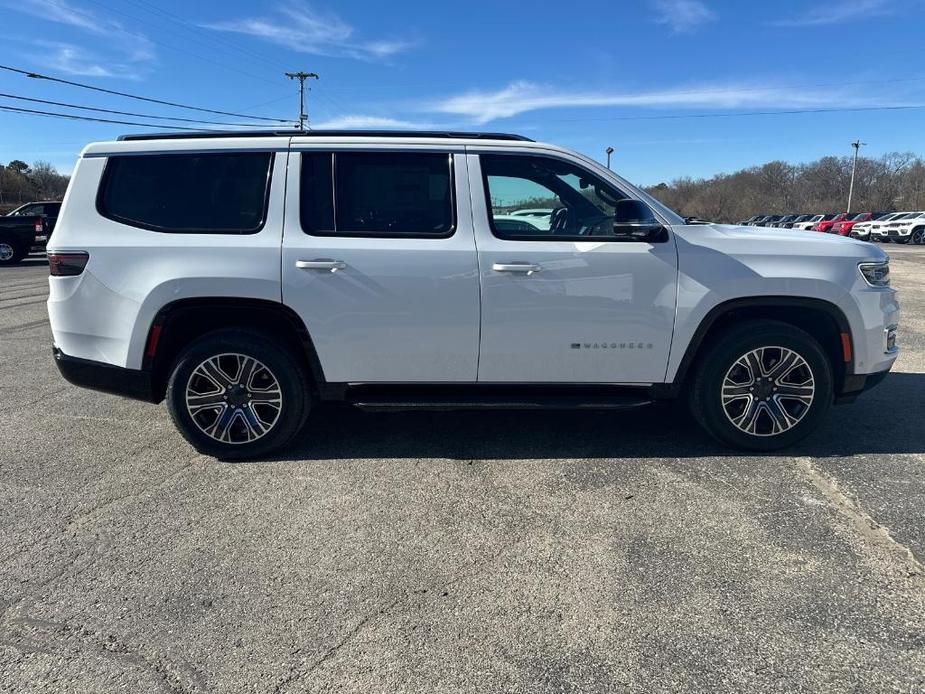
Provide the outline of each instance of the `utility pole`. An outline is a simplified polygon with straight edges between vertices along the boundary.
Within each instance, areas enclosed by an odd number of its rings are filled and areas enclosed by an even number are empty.
[[[320,79],[316,73],[308,73],[300,71],[298,72],[288,72],[284,74],[289,78],[298,80],[300,87],[300,104],[299,125],[298,127],[300,132],[305,132],[308,117],[305,111],[305,101],[304,96],[306,79]]]
[[[610,169],[611,167],[611,156],[614,150],[610,145],[605,149],[606,157],[607,157],[606,162],[607,168]]]
[[[850,181],[848,199],[846,213],[850,213],[857,165],[860,147],[868,144],[861,142],[859,138],[857,141],[850,143],[854,149],[854,155]]]

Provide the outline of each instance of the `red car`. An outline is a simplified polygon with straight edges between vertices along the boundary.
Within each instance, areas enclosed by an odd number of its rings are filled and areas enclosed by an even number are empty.
[[[848,235],[855,224],[859,222],[871,221],[875,217],[874,213],[867,212],[865,213],[859,213],[833,225],[829,231],[832,233],[844,236]]]
[[[829,233],[831,232],[833,226],[843,221],[848,217],[848,213],[840,213],[831,219],[817,223],[813,228],[814,231]]]

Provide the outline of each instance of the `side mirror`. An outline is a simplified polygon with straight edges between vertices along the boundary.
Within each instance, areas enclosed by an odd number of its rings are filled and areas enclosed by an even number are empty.
[[[623,199],[617,201],[615,206],[613,231],[615,236],[634,241],[641,241],[658,242],[667,237],[667,233],[662,223],[658,221],[648,206],[640,201],[632,199]]]

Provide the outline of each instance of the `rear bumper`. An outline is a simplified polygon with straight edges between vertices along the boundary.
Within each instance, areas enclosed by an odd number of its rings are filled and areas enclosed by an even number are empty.
[[[129,369],[99,362],[72,357],[63,353],[58,347],[54,347],[53,352],[56,364],[63,377],[69,382],[77,386],[139,400],[155,403],[159,401],[154,392],[152,375],[148,371]]]

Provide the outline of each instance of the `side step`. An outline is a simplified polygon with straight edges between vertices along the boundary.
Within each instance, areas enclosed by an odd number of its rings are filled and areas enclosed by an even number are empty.
[[[543,409],[562,410],[586,409],[597,410],[622,410],[638,408],[653,403],[647,387],[599,387],[525,386],[521,387],[488,385],[465,387],[448,385],[427,387],[411,386],[355,386],[348,390],[346,400],[357,408],[367,411],[389,411],[412,410],[450,411],[470,409],[496,409],[519,410]]]

